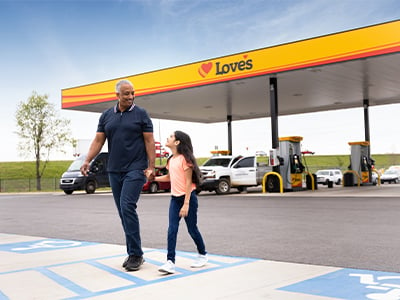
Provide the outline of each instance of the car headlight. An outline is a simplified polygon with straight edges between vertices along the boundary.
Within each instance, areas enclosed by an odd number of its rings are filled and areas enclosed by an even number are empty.
[[[207,175],[204,176],[204,178],[211,179],[216,177],[216,171],[214,170],[209,172],[208,171]]]

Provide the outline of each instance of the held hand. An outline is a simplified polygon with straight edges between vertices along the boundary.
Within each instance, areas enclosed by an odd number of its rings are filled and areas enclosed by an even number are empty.
[[[189,206],[189,205],[185,203],[182,207],[179,213],[179,216],[182,217],[186,217],[188,216]]]
[[[146,177],[148,181],[150,181],[154,180],[155,174],[154,169],[149,168],[144,171]]]
[[[87,163],[83,163],[80,169],[80,170],[82,174],[82,175],[87,176],[89,171],[89,164]]]

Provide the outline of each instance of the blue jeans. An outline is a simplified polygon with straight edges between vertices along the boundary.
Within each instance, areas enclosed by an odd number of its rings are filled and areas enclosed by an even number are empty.
[[[112,191],[115,202],[122,224],[125,233],[127,250],[128,255],[142,256],[143,252],[141,246],[139,219],[136,211],[137,205],[143,186],[146,181],[146,178],[142,170],[133,170],[133,171],[117,173],[113,172],[109,172],[109,178]]]
[[[184,203],[185,196],[178,196],[180,197],[171,196],[169,211],[168,243],[168,247],[167,260],[170,260],[175,263],[176,247],[179,224],[181,217],[179,217],[179,212]],[[198,253],[204,255],[207,253],[205,247],[203,239],[197,225],[197,219],[198,201],[197,196],[195,190],[191,194],[190,198],[188,216],[184,218],[189,233],[196,245]]]

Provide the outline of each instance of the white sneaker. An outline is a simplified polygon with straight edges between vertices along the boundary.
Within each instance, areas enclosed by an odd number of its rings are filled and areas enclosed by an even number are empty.
[[[194,261],[191,265],[192,268],[199,268],[205,266],[208,261],[208,259],[207,254],[204,255],[198,254],[197,258]]]
[[[161,273],[171,274],[175,273],[175,264],[170,260],[167,261],[167,262],[158,269],[158,271],[163,272]]]

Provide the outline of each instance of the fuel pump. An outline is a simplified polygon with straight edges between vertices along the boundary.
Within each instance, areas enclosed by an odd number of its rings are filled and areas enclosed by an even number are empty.
[[[367,141],[363,141],[359,142],[351,142],[347,143],[351,146],[351,152],[349,170],[357,174],[361,180],[360,184],[365,185],[372,184],[372,169],[374,165],[374,160],[369,157],[369,147],[370,143]],[[346,179],[345,184],[346,186],[353,185],[357,184],[357,179],[355,176],[351,176],[352,180]]]
[[[304,170],[304,166],[301,162],[301,155],[300,142],[302,141],[302,137],[298,136],[291,136],[289,137],[285,137],[279,138],[279,156],[283,164],[280,165],[280,174],[282,178],[283,184],[283,188],[286,190],[302,190],[302,174]]]

